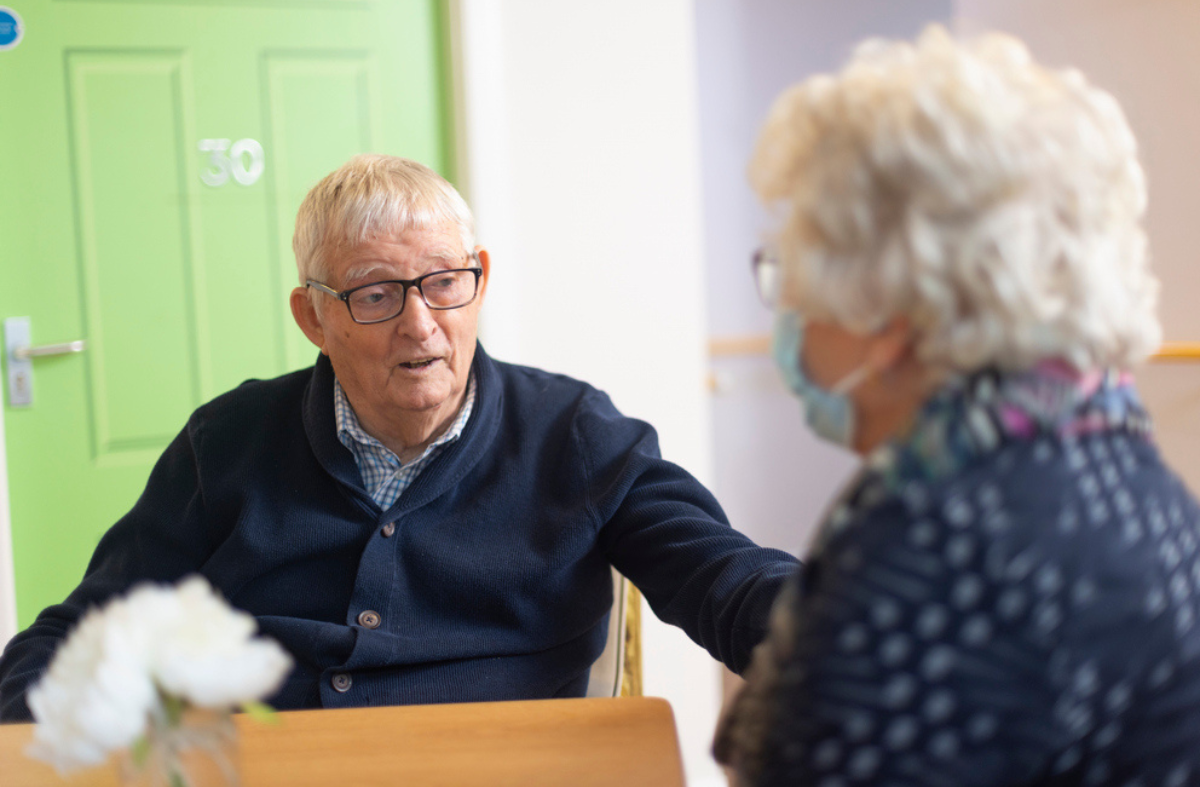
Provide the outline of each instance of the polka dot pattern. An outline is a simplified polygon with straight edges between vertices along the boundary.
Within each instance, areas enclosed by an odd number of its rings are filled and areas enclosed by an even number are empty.
[[[736,731],[739,714],[760,713],[771,721],[767,738],[747,745],[740,769],[748,784],[887,785],[1200,785],[1200,511],[1192,497],[1162,463],[1153,444],[1138,434],[1116,429],[1087,434],[1041,435],[1035,439],[1003,441],[963,472],[891,483],[891,494],[871,493],[869,506],[850,493],[832,514],[806,569],[779,603],[791,616],[790,637],[758,652],[748,688],[732,713],[728,726]],[[865,469],[858,489],[871,488],[886,462]]]

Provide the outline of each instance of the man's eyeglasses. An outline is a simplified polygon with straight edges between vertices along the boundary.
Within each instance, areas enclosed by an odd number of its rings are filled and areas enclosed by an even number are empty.
[[[774,251],[762,246],[754,252],[751,261],[757,291],[764,304],[773,309],[778,305],[780,299],[781,279],[781,272],[779,260]]]
[[[483,269],[477,266],[435,271],[411,280],[391,280],[375,282],[340,291],[314,280],[307,280],[306,285],[338,298],[345,303],[353,321],[360,324],[380,323],[397,317],[404,310],[408,288],[415,288],[428,308],[436,310],[456,309],[467,305],[475,299]],[[468,257],[478,263],[478,258],[473,251]]]

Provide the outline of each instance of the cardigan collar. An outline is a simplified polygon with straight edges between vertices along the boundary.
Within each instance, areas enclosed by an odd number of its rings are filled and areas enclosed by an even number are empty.
[[[454,485],[483,456],[498,430],[503,394],[496,364],[477,341],[472,367],[477,387],[474,409],[459,439],[431,462],[387,513],[402,513],[428,503]],[[352,454],[337,438],[334,408],[334,372],[327,356],[320,354],[314,366],[302,403],[302,419],[307,438],[319,463],[336,481],[369,506],[377,508],[364,486]]]

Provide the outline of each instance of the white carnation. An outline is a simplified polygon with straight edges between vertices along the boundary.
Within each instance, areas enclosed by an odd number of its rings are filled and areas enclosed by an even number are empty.
[[[185,581],[171,598],[175,606],[163,620],[151,667],[158,683],[166,692],[180,697],[197,706],[217,708],[259,699],[276,691],[291,665],[291,658],[272,640],[252,638],[257,626],[253,617],[230,607],[201,579],[197,577]]]
[[[163,694],[172,695],[191,705],[222,710],[265,697],[277,689],[290,668],[292,660],[275,641],[253,637],[257,626],[252,616],[232,608],[199,576],[186,579],[177,587],[143,585],[99,609],[89,611],[58,650],[45,676],[28,694],[28,704],[37,723],[29,753],[58,767],[60,771],[102,762],[115,749],[129,746],[144,733],[150,713],[159,712]]]

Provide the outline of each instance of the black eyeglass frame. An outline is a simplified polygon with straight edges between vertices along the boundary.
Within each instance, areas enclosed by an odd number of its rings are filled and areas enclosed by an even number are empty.
[[[407,304],[407,294],[410,288],[416,288],[426,307],[432,310],[452,310],[465,307],[474,301],[478,296],[479,282],[484,269],[478,265],[470,267],[446,269],[431,272],[411,280],[383,280],[371,282],[345,290],[338,291],[321,282],[310,279],[306,280],[306,287],[312,287],[337,298],[344,303],[351,318],[357,324],[377,324],[394,319],[402,314]],[[357,291],[384,284],[399,284],[403,286],[400,310],[391,316],[374,320],[361,320],[355,317],[349,299]],[[473,295],[466,302],[453,306],[437,306],[430,304],[422,289],[422,282],[430,278],[452,272],[456,273],[462,271],[474,273],[475,278]],[[479,260],[476,252],[472,252],[467,255],[467,259]]]

